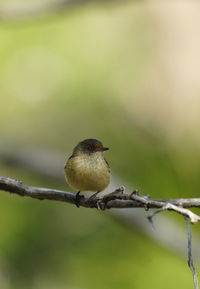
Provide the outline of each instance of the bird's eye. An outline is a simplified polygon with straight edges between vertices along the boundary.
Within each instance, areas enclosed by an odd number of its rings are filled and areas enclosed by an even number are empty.
[[[88,145],[88,149],[89,151],[93,151],[94,149],[95,148],[91,145]]]

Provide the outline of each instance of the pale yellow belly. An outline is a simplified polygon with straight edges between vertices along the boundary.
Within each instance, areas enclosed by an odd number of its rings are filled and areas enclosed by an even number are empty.
[[[110,174],[109,169],[105,161],[106,160],[100,160],[96,162],[91,162],[91,163],[86,160],[77,158],[71,158],[73,159],[69,159],[66,165],[65,170],[65,174],[68,184],[72,187],[78,191],[92,191],[96,192],[99,191],[103,191],[108,185],[110,181]]]

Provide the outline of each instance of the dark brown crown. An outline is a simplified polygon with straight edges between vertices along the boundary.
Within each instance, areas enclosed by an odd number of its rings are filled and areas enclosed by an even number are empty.
[[[104,151],[109,149],[105,147],[104,147],[102,143],[99,141],[95,139],[86,139],[82,141],[76,146],[75,150],[82,150],[82,151],[90,153],[98,151]]]

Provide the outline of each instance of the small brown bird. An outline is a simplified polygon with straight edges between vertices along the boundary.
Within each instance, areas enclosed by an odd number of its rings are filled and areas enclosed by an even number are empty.
[[[97,192],[91,196],[90,199],[91,200],[100,192],[104,190],[108,185],[110,181],[110,169],[108,164],[104,157],[104,151],[108,150],[109,148],[103,146],[101,142],[95,139],[87,139],[78,143],[78,144],[74,149],[72,154],[67,161],[64,169],[65,175],[67,182],[70,186],[78,191],[76,195],[76,206],[79,207],[79,201],[81,196],[79,195],[81,191],[86,191]]]

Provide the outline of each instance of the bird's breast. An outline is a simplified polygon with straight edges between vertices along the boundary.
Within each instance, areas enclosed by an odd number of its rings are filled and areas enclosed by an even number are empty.
[[[108,185],[110,180],[110,171],[108,165],[102,155],[96,153],[91,155],[84,155],[84,154],[70,158],[66,164],[65,173],[68,183],[73,187],[78,190],[83,191],[101,191],[105,189]]]

